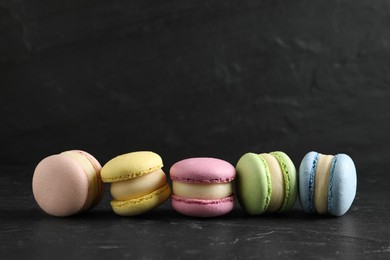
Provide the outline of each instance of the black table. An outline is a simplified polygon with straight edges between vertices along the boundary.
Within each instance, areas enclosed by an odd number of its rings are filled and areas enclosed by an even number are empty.
[[[386,165],[373,167],[368,165],[358,168],[358,190],[356,198],[349,212],[341,217],[312,216],[304,213],[297,202],[293,210],[283,214],[266,215],[255,217],[248,216],[237,206],[232,213],[222,217],[210,219],[201,219],[185,217],[172,210],[169,201],[154,211],[142,216],[129,218],[116,216],[109,207],[110,195],[107,187],[105,197],[100,205],[87,213],[67,218],[57,218],[44,214],[35,203],[31,190],[32,167],[2,167],[0,179],[3,186],[0,190],[1,199],[0,226],[0,250],[2,259],[113,259],[117,257],[121,259],[172,259],[224,259],[297,258],[306,257],[318,259],[365,259],[390,258],[390,222],[388,210],[390,210],[388,173],[384,170]]]

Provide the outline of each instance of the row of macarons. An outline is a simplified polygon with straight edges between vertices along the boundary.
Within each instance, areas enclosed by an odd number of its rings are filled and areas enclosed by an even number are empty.
[[[122,216],[131,216],[140,215],[156,208],[170,198],[173,209],[182,214],[193,217],[215,217],[229,213],[234,207],[237,200],[243,210],[250,215],[287,211],[293,207],[298,197],[303,210],[308,213],[338,216],[344,215],[352,204],[355,197],[357,184],[356,168],[352,159],[347,154],[326,155],[315,152],[310,152],[304,156],[298,171],[288,155],[280,151],[268,153],[246,153],[238,161],[235,167],[225,160],[207,157],[188,158],[177,162],[170,167],[169,176],[172,181],[171,187],[163,170],[163,159],[157,154],[150,151],[137,151],[120,155],[110,160],[103,166],[89,153],[79,150],[71,150],[44,158],[35,169],[32,182],[33,195],[40,208],[48,214],[56,216],[70,216],[93,208],[103,199],[105,183],[110,183],[111,205],[114,212]]]

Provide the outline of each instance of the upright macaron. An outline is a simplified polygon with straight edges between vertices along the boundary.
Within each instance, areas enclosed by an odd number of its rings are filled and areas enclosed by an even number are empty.
[[[356,168],[352,159],[347,154],[328,155],[324,155],[317,152],[309,152],[303,159],[300,165],[299,172],[299,188],[300,202],[305,212],[317,214],[327,214],[335,216],[340,216],[345,214],[352,204],[356,194],[357,182]]]
[[[61,217],[70,216],[90,209],[96,206],[101,200],[104,194],[104,187],[100,175],[101,165],[93,156],[86,152],[79,150],[72,150],[49,156],[40,161],[35,169],[32,181],[32,187],[34,198],[42,210],[51,215]]]
[[[170,170],[170,177],[172,180],[172,187],[173,191],[172,200],[172,207],[178,212],[188,216],[197,217],[214,217],[224,215],[231,211],[234,207],[235,198],[234,193],[234,187],[232,182],[235,178],[235,168],[228,162],[217,158],[199,157],[193,158],[185,159],[175,163]]]
[[[113,211],[117,214],[123,216],[133,216],[145,213],[155,208],[160,205],[170,197],[171,192],[169,184],[166,181],[166,176],[162,169],[163,165],[162,158],[156,153],[149,151],[138,151],[121,155],[114,158],[107,162],[102,168],[101,175],[104,182],[111,183],[111,194],[113,197],[111,204]]]
[[[297,175],[295,167],[290,158],[284,152],[276,151],[278,152],[264,153],[260,154],[252,153],[247,153],[242,156],[237,163],[236,168],[237,174],[235,184],[236,195],[239,203],[244,210],[251,215],[257,215],[265,213],[282,212],[290,209],[294,204],[296,200],[298,190],[297,181]]]

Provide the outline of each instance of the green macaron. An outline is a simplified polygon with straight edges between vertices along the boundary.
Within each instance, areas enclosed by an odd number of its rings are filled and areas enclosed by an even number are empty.
[[[237,163],[236,168],[236,175],[235,188],[238,201],[241,207],[250,215],[257,215],[265,213],[282,212],[290,209],[294,204],[296,200],[298,191],[297,184],[297,175],[295,167],[292,161],[284,152],[277,151],[275,152],[258,154],[252,153],[247,153],[242,156]]]

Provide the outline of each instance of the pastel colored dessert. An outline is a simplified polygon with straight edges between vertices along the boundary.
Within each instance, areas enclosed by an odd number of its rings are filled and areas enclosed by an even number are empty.
[[[299,170],[299,188],[300,202],[305,212],[309,213],[326,214],[337,216],[341,216],[345,214],[352,204],[355,197],[357,185],[357,180],[356,169],[353,161],[347,154],[325,155],[315,152],[309,152],[302,160]]]
[[[201,158],[193,158],[185,159],[175,163],[170,170],[170,177],[172,180],[172,185],[173,193],[171,202],[174,209],[178,212],[185,215],[195,217],[214,217],[226,214],[234,208],[235,199],[233,181],[235,177],[235,168],[229,163],[220,159],[203,157]]]
[[[140,151],[124,154],[116,157],[112,159],[103,166],[101,173],[102,178],[104,182],[111,183],[111,194],[113,198],[111,205],[114,212],[119,215],[124,216],[133,216],[145,213],[155,208],[160,205],[170,197],[171,191],[169,184],[166,181],[166,176],[162,169],[163,165],[162,159],[158,154],[148,151]]]
[[[240,205],[249,215],[257,215],[265,213],[282,212],[289,210],[295,203],[298,191],[297,182],[297,175],[295,167],[290,158],[283,152],[277,151],[275,152],[258,154],[254,153],[247,153],[242,156],[237,163],[236,168],[237,174],[235,183],[236,195]]]
[[[86,211],[96,206],[101,200],[104,194],[104,187],[100,175],[101,165],[93,156],[86,152],[78,150],[71,150],[44,158],[36,167],[34,173],[32,181],[32,189],[34,197],[41,209],[50,215],[62,217],[69,216]]]

